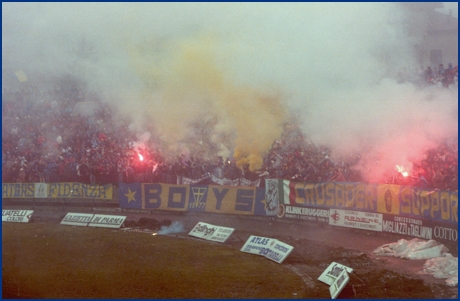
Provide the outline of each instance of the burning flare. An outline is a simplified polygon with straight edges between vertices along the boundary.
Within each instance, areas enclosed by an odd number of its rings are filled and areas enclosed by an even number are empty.
[[[140,154],[138,154],[139,160],[142,161],[144,160],[144,157]]]
[[[407,171],[406,172],[404,166],[402,166],[396,165],[397,171],[401,173],[404,177],[407,177],[409,175]]]

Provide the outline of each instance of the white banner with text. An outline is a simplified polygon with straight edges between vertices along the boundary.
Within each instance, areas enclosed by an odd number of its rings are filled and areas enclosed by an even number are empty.
[[[117,229],[121,227],[125,221],[127,217],[126,216],[108,215],[99,214],[95,214],[88,225],[90,227],[100,227],[111,228],[115,228]]]
[[[234,228],[223,227],[210,224],[201,222],[198,222],[196,226],[189,232],[189,235],[208,240],[219,242],[224,242],[230,237],[234,230]]]
[[[66,225],[81,226],[87,226],[90,221],[91,223],[92,217],[93,219],[94,214],[80,213],[72,213],[70,212],[66,214],[66,215],[63,219],[60,224]]]
[[[348,273],[352,273],[353,269],[343,265],[336,262],[332,262],[326,269],[318,278],[318,280],[329,285],[330,285],[329,289],[332,299],[335,299],[340,293],[348,282],[349,281],[349,277]]]
[[[382,232],[382,228],[383,220],[382,214],[378,213],[365,212],[350,210],[330,209],[329,222],[330,225],[346,227],[359,229],[366,230],[377,231]]]
[[[294,247],[278,240],[270,238],[255,236],[251,235],[243,246],[240,251],[244,252],[263,256],[280,264],[287,258],[289,254],[293,251]]]
[[[34,211],[32,210],[2,210],[2,222],[22,222],[27,223],[29,222]]]

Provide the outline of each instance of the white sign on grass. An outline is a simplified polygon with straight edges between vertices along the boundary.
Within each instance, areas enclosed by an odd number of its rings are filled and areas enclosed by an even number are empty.
[[[61,222],[61,224],[67,225],[82,226],[87,226],[90,221],[91,223],[92,217],[93,219],[94,214],[79,213],[67,213],[66,215]]]
[[[329,288],[330,294],[331,294],[331,298],[334,299],[338,296],[345,286],[349,281],[349,277],[347,271],[344,269],[339,275],[337,279],[338,280],[335,280]]]
[[[127,217],[125,216],[107,215],[99,214],[95,214],[88,225],[90,227],[95,227],[116,228],[120,228],[123,224]]]
[[[189,233],[189,235],[208,240],[219,242],[225,242],[230,236],[234,232],[234,228],[223,227],[210,224],[201,222],[199,222]]]
[[[337,280],[339,274],[344,270],[345,270],[349,273],[353,273],[353,269],[343,265],[333,261],[319,277],[318,280],[319,280],[331,286],[333,282]]]
[[[288,256],[292,251],[294,247],[287,244],[276,239],[254,236],[250,236],[246,242],[241,249],[241,251],[253,254],[261,255],[269,259],[281,264]]]
[[[335,299],[345,286],[348,283],[349,279],[348,273],[352,273],[353,269],[333,261],[319,277],[318,280],[330,285],[329,289],[332,299]]]
[[[33,210],[2,210],[2,222],[21,222],[28,223],[33,213]]]
[[[274,239],[263,237],[255,236],[251,235],[241,249],[242,252],[245,252],[253,254],[261,255],[261,251],[264,251],[262,250],[268,247],[268,246]]]

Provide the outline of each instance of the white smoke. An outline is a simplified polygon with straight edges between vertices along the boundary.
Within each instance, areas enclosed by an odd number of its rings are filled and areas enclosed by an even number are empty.
[[[71,74],[86,84],[88,89],[101,95],[103,100],[116,106],[124,115],[132,117],[133,129],[143,134],[145,123],[153,123],[160,141],[165,145],[164,154],[188,153],[193,147],[183,140],[191,135],[190,123],[213,116],[216,120],[213,142],[223,142],[220,154],[233,154],[240,164],[250,164],[255,170],[261,163],[261,158],[279,135],[290,111],[295,111],[302,121],[305,134],[315,143],[329,145],[335,154],[360,153],[371,178],[388,167],[405,164],[413,158],[420,157],[427,148],[447,138],[458,138],[458,94],[457,90],[421,89],[411,84],[398,84],[393,76],[403,68],[419,68],[411,47],[416,41],[406,35],[407,13],[399,3],[191,3],[2,3],[2,61],[4,69],[24,70],[30,79]]]
[[[176,233],[180,233],[185,232],[185,230],[184,226],[181,222],[175,221],[173,222],[172,222],[170,226],[161,226],[161,229],[156,233],[159,235],[164,235]]]

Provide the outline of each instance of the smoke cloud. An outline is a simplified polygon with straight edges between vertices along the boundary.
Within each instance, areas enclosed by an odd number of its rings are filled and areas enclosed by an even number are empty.
[[[411,84],[398,84],[393,76],[403,68],[419,68],[410,47],[411,39],[405,34],[406,13],[398,3],[2,3],[2,69],[24,70],[30,79],[54,77],[70,74],[84,83],[87,90],[101,95],[102,100],[115,106],[120,113],[130,117],[140,137],[150,137],[143,127],[147,123],[153,123],[167,154],[185,153],[192,148],[187,139],[192,133],[192,124],[198,121],[211,123],[214,127],[213,140],[222,144],[219,154],[226,156],[232,154],[239,166],[248,163],[253,171],[262,165],[262,157],[282,132],[282,125],[294,111],[302,122],[303,131],[312,142],[329,146],[337,156],[360,153],[366,177],[370,180],[381,171],[420,157],[426,149],[445,139],[458,139],[458,91],[419,88]]]
[[[181,222],[175,221],[173,222],[172,222],[170,226],[161,226],[161,229],[156,233],[159,235],[166,235],[176,233],[181,233],[185,231],[184,226]]]

